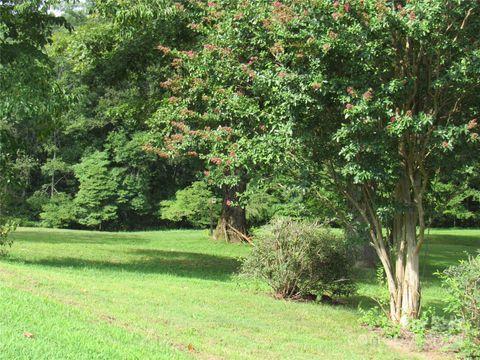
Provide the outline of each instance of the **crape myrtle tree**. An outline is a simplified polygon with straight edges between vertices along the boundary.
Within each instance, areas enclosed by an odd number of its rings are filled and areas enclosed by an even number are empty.
[[[473,18],[479,14],[480,3],[472,1],[431,1],[402,2],[386,1],[357,1],[329,4],[326,12],[331,18],[328,31],[331,41],[318,40],[318,46],[325,48],[326,75],[329,83],[328,95],[339,110],[343,105],[343,118],[333,137],[339,154],[329,159],[331,175],[337,186],[353,205],[369,228],[371,241],[383,265],[390,294],[390,317],[405,326],[409,319],[416,318],[420,310],[419,254],[425,239],[426,220],[425,197],[436,171],[450,171],[459,163],[453,155],[466,147],[478,148],[477,122],[479,97],[480,52],[477,34],[480,29],[480,23]],[[475,158],[470,152],[462,161],[467,162]]]
[[[272,6],[292,15],[279,32],[284,38],[282,47],[299,47],[304,61],[304,71],[317,74],[319,81],[311,85],[318,89],[323,108],[319,113],[302,118],[296,129],[306,145],[305,154],[320,164],[320,174],[348,199],[359,218],[368,226],[370,238],[384,268],[390,295],[390,318],[406,326],[409,319],[417,317],[420,309],[419,253],[425,240],[425,197],[430,188],[430,181],[437,171],[451,171],[459,161],[453,156],[466,146],[475,149],[478,143],[477,122],[479,94],[479,50],[477,36],[480,24],[472,18],[480,11],[478,2],[464,1],[359,1],[345,2],[336,1],[294,2],[274,2]],[[302,71],[289,63],[287,72]],[[289,41],[296,34],[296,42]]]
[[[161,87],[169,90],[158,110],[150,120],[153,141],[146,146],[146,150],[155,152],[160,156],[178,161],[190,157],[198,159],[204,166],[203,178],[222,194],[222,210],[214,236],[234,242],[246,240],[247,226],[244,195],[251,180],[264,177],[275,168],[287,163],[287,159],[294,157],[296,144],[291,135],[295,117],[300,115],[302,106],[310,100],[309,96],[304,97],[301,91],[284,90],[281,85],[287,75],[280,59],[281,48],[276,49],[275,34],[267,31],[259,19],[271,16],[272,6],[270,1],[250,2],[232,2],[228,1],[210,2],[191,1],[185,4],[185,9],[193,14],[189,27],[198,34],[197,46],[175,49],[159,43],[159,56],[170,58],[174,71],[172,76],[161,83]],[[306,80],[294,82],[293,86],[301,88]]]
[[[456,156],[464,147],[472,150],[461,162],[468,162],[478,147],[479,61],[478,35],[480,23],[474,19],[480,10],[478,1],[359,1],[256,1],[195,3],[208,14],[190,26],[203,33],[203,47],[192,51],[181,51],[159,47],[164,56],[172,56],[172,66],[179,67],[178,75],[162,84],[172,89],[171,94],[152,120],[161,129],[173,129],[164,139],[167,151],[192,151],[189,144],[204,144],[206,151],[199,155],[212,169],[207,175],[219,174],[215,181],[220,184],[233,176],[254,176],[250,154],[258,153],[260,159],[279,153],[270,145],[266,152],[257,150],[257,139],[262,139],[261,130],[265,125],[265,136],[275,137],[274,129],[295,124],[291,134],[305,145],[303,151],[292,154],[305,157],[304,163],[318,162],[319,182],[331,181],[336,191],[342,194],[367,226],[371,242],[384,268],[390,295],[390,318],[406,326],[410,318],[418,317],[420,306],[419,254],[425,239],[425,198],[435,173],[453,170],[458,163]],[[283,158],[289,151],[279,152]],[[233,149],[236,156],[228,156]]]

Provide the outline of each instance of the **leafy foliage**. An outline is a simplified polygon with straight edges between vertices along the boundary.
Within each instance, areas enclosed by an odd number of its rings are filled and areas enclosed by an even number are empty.
[[[162,219],[180,222],[185,220],[197,227],[204,227],[218,220],[221,206],[220,199],[216,198],[213,193],[203,181],[197,181],[187,188],[177,191],[173,200],[165,200],[161,202],[160,214]]]
[[[8,237],[9,233],[15,230],[17,226],[15,222],[11,220],[7,220],[2,224],[0,224],[0,256],[5,255],[7,252],[7,247],[11,246],[13,242],[11,238]]]
[[[102,225],[106,222],[115,220],[117,217],[117,208],[112,199],[116,197],[117,191],[117,184],[113,179],[108,167],[110,163],[106,154],[102,152],[97,152],[85,157],[81,163],[74,166],[75,175],[79,181],[79,190],[74,200],[76,208],[75,212],[78,218],[78,222],[83,225],[90,227],[97,227],[101,229]]]
[[[251,254],[242,265],[242,273],[265,280],[277,295],[283,298],[301,298],[312,294],[319,295],[327,294],[334,295],[350,295],[354,289],[350,276],[351,266],[348,259],[344,239],[333,234],[329,229],[311,222],[300,222],[287,219],[278,219],[272,221],[255,239],[255,246]]]
[[[475,257],[471,257],[467,260],[461,261],[459,265],[450,267],[443,272],[438,274],[442,280],[443,284],[449,295],[446,310],[463,320],[463,329],[466,337],[463,348],[467,355],[474,358],[480,356],[480,254]]]
[[[68,227],[75,223],[77,219],[76,214],[76,209],[75,204],[69,195],[64,193],[57,193],[52,197],[48,199],[46,203],[42,205],[42,209],[40,216],[41,222],[43,226],[57,228],[63,228]]]

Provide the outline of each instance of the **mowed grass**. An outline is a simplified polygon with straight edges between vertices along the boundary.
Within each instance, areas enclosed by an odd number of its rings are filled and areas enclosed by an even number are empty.
[[[359,295],[352,299],[349,306],[335,307],[312,303],[302,303],[274,300],[264,286],[252,281],[240,280],[235,276],[241,260],[249,251],[248,246],[227,244],[210,240],[204,231],[171,231],[124,233],[108,233],[20,228],[13,236],[15,242],[8,257],[0,260],[0,359],[318,359],[404,359],[413,357],[388,347],[378,336],[359,325],[357,306],[370,306],[369,297],[381,291],[374,281],[374,270],[360,271]],[[480,245],[480,231],[470,230],[433,230],[424,251],[424,303],[441,309],[444,293],[433,273],[466,257],[465,252],[473,253]]]

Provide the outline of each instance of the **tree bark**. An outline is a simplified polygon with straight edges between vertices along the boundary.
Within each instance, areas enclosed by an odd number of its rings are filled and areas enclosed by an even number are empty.
[[[395,262],[395,268],[390,272],[394,273],[394,280],[389,287],[390,295],[390,316],[393,321],[399,323],[404,327],[408,326],[409,321],[418,317],[420,309],[420,285],[419,262],[417,227],[419,216],[415,202],[414,192],[412,189],[409,179],[405,177],[399,181],[396,193],[396,203],[404,209],[395,215],[391,231],[392,241],[392,257]]]
[[[402,327],[406,327],[410,320],[418,317],[420,309],[420,285],[419,262],[419,251],[423,241],[424,229],[422,196],[423,192],[422,188],[418,187],[420,174],[410,177],[407,169],[397,184],[395,195],[396,211],[394,215],[390,230],[390,238],[385,236],[381,219],[375,208],[375,200],[373,192],[368,185],[364,184],[360,197],[353,196],[349,191],[344,192],[360,214],[363,221],[370,226],[370,240],[382,264],[385,274],[390,297],[389,303],[390,307],[389,314],[392,321],[399,323]],[[421,229],[417,235],[417,224]]]
[[[239,234],[247,235],[247,229],[246,212],[244,208],[238,205],[238,194],[244,191],[246,187],[244,183],[242,183],[234,187],[229,188],[225,187],[220,218],[213,235],[215,239],[222,240],[233,243],[238,243],[246,240]]]

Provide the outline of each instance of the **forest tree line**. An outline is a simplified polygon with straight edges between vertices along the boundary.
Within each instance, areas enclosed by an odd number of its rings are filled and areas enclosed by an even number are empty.
[[[331,65],[314,64],[314,37],[310,36],[302,48],[298,43],[304,41],[296,31],[303,25],[294,23],[291,29],[281,28],[297,20],[297,15],[314,16],[314,10],[281,3],[238,4],[192,1],[174,3],[141,1],[133,3],[106,0],[75,3],[35,4],[8,18],[16,2],[1,4],[6,27],[1,29],[14,40],[2,42],[1,133],[2,168],[0,210],[3,217],[13,218],[24,225],[115,230],[183,226],[205,227],[222,213],[243,234],[249,226],[261,224],[278,215],[300,218],[321,218],[336,226],[361,222],[348,199],[332,190],[328,165],[317,166],[322,152],[339,151],[322,138],[330,130],[315,128],[317,117],[336,117],[332,99],[316,104],[327,81],[321,74]],[[464,165],[449,171],[434,171],[425,196],[428,226],[480,226],[478,158],[471,149],[453,156]],[[349,107],[360,90],[341,84]],[[337,17],[346,17],[354,10],[335,3]],[[368,101],[378,93],[365,88],[357,95]],[[332,30],[323,35],[333,44],[340,41],[336,32]],[[224,167],[232,154],[240,166]],[[294,132],[302,134],[303,146],[292,140]],[[182,133],[184,129],[200,132],[189,138]],[[329,43],[324,43],[319,50],[332,53]],[[44,15],[37,18],[29,16],[32,12]],[[35,35],[29,28],[43,29]],[[235,64],[229,56],[232,52],[236,54]],[[303,28],[314,33],[320,30]]]

